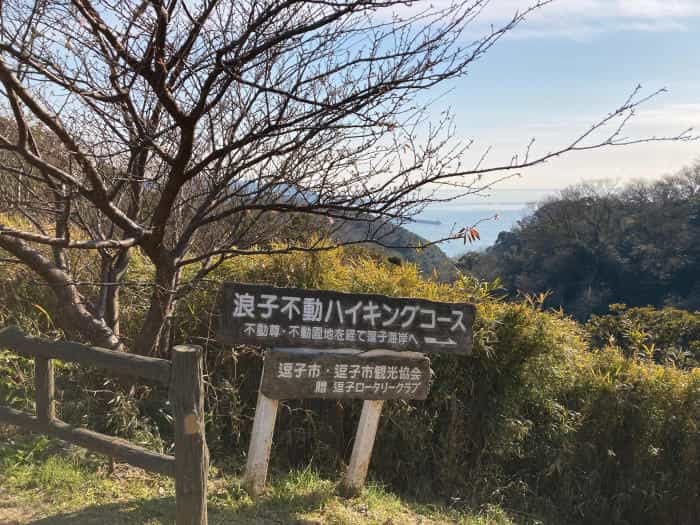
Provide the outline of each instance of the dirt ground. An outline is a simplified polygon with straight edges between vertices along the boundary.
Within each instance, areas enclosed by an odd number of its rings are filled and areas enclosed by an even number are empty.
[[[10,496],[0,487],[0,525],[22,525],[30,523],[40,514],[41,509],[32,508],[28,508],[24,505],[19,504],[15,499]]]

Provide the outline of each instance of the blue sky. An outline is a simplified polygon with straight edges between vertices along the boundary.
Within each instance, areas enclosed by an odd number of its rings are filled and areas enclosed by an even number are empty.
[[[536,151],[543,153],[570,141],[601,117],[618,107],[639,83],[647,93],[664,87],[670,90],[644,106],[629,128],[628,135],[640,137],[674,135],[693,125],[700,132],[700,0],[556,0],[535,13],[502,40],[480,61],[473,65],[469,75],[453,83],[446,94],[433,108],[436,113],[448,104],[455,114],[458,133],[463,139],[476,139],[475,155],[488,146],[493,146],[492,161],[503,160],[524,149],[531,138],[536,138]],[[654,178],[676,171],[700,158],[700,142],[686,144],[648,144],[572,154],[539,167],[524,171],[521,177],[500,184],[503,189],[560,188],[586,180],[610,179],[622,182],[638,178]],[[532,3],[525,0],[493,0],[470,30],[477,34]],[[497,190],[493,199],[500,199]],[[442,0],[433,3],[439,7]]]

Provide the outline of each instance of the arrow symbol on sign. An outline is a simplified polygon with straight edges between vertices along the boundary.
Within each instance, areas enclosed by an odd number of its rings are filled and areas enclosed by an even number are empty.
[[[427,337],[427,335],[424,339],[425,343],[438,345],[449,346],[457,345],[457,342],[452,339],[453,338],[449,338],[446,340],[439,340],[433,337]]]

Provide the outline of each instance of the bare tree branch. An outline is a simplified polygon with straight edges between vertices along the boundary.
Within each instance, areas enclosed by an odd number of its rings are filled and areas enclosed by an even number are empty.
[[[690,131],[667,137],[625,137],[626,128],[639,106],[660,93],[644,95],[638,87],[622,105],[558,149],[536,154],[534,140],[509,162],[488,165],[489,148],[475,164],[466,160],[474,141],[460,142],[449,114],[435,120],[417,99],[434,86],[462,75],[509,31],[550,2],[533,0],[531,7],[475,39],[466,37],[488,0],[461,0],[442,9],[418,3],[410,9],[399,0],[206,0],[201,3],[85,0],[34,2],[7,0],[0,5],[0,247],[42,278],[66,306],[65,321],[93,342],[119,348],[128,336],[119,329],[119,292],[136,249],[147,257],[154,270],[144,321],[132,349],[139,353],[161,354],[167,351],[176,304],[230,257],[331,249],[335,246],[369,243],[395,247],[391,232],[414,219],[427,205],[481,192],[527,168],[568,153],[643,142],[695,140]],[[94,266],[88,279],[69,264],[78,250]],[[319,235],[313,243],[293,225],[303,223]],[[471,236],[469,228],[456,228],[446,239]],[[189,265],[197,269],[183,283],[182,270]],[[361,233],[360,239],[348,235],[349,228]]]

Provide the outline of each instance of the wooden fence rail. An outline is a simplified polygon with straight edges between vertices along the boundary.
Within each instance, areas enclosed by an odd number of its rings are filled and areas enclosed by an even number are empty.
[[[209,458],[204,431],[204,401],[202,351],[199,346],[174,346],[171,361],[134,355],[66,341],[52,341],[27,336],[17,328],[11,326],[0,330],[0,346],[35,360],[36,416],[7,407],[0,406],[0,422],[51,435],[94,452],[106,455],[146,470],[174,477],[176,489],[176,525],[205,525],[207,521],[206,495]],[[154,380],[169,387],[169,395],[174,414],[175,456],[160,454],[132,444],[125,440],[72,426],[56,418],[54,376],[52,359],[110,370],[116,374],[134,376]]]
[[[95,347],[69,341],[53,341],[27,336],[16,327],[11,326],[0,330],[0,346],[10,349],[16,353],[28,357],[37,357],[47,359],[56,359],[66,362],[74,362],[87,367],[93,367],[107,369],[116,374],[133,376],[156,381],[166,386],[170,385],[171,373],[171,362],[167,360],[142,356]]]

